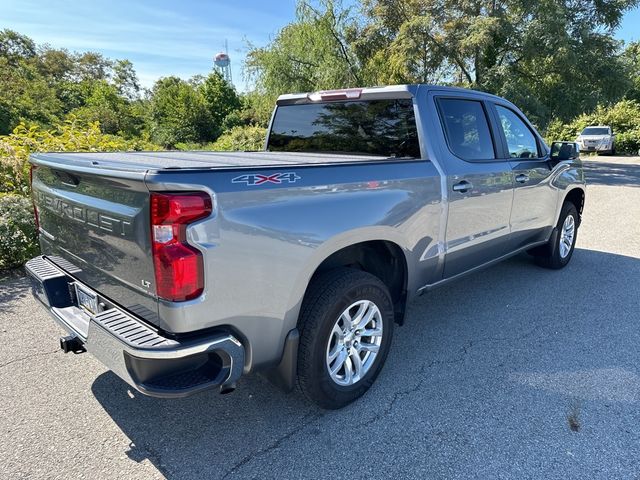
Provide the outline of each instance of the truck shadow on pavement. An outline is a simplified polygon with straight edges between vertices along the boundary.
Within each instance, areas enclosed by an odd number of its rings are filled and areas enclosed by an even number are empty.
[[[625,186],[640,187],[640,165],[634,165],[618,163],[611,163],[603,161],[596,161],[584,160],[584,170],[588,186],[590,185]]]
[[[148,459],[168,478],[207,478],[279,476],[294,478],[301,476],[362,476],[358,463],[348,459],[363,454],[353,450],[352,439],[385,453],[390,469],[407,444],[429,449],[422,462],[446,448],[467,449],[479,448],[471,434],[481,437],[487,452],[499,451],[499,445],[516,445],[524,439],[546,445],[548,432],[560,431],[567,435],[586,435],[580,428],[578,407],[587,402],[617,404],[636,410],[640,397],[640,378],[636,374],[637,358],[637,313],[640,308],[640,259],[578,248],[570,265],[560,272],[537,268],[525,254],[427,294],[410,305],[405,326],[396,329],[394,341],[387,363],[375,385],[362,399],[340,411],[322,411],[305,403],[298,394],[284,394],[259,375],[242,378],[234,394],[222,396],[210,391],[185,399],[169,400],[153,399],[132,391],[110,371],[99,376],[91,387],[97,400],[132,442],[126,455],[138,462]],[[341,466],[330,466],[334,451],[347,456]]]

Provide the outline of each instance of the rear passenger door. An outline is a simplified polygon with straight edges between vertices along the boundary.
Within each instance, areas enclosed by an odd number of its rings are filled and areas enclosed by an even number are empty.
[[[499,159],[495,128],[490,121],[489,107],[481,96],[447,94],[434,98],[446,143],[442,145],[440,155],[442,168],[445,172],[448,201],[448,216],[445,241],[446,251],[443,278],[451,277],[504,255],[508,252],[510,231],[509,224],[513,193],[513,174],[509,162]]]
[[[546,149],[533,129],[520,113],[507,104],[502,105],[496,102],[492,107],[495,114],[503,147],[503,158],[508,159],[514,174],[514,198],[510,221],[512,233],[511,242],[511,250],[515,250],[529,244],[542,241],[547,239],[555,222],[556,204],[558,196],[557,191],[551,184],[551,176],[552,170]]]

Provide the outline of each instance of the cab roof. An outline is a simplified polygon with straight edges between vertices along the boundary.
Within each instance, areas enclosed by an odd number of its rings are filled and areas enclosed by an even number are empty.
[[[277,100],[277,105],[281,105],[305,103],[310,103],[322,101],[343,100],[355,100],[359,99],[366,100],[382,99],[411,98],[415,96],[419,90],[425,89],[445,92],[449,91],[458,93],[463,92],[479,94],[490,98],[504,100],[494,95],[484,92],[465,88],[427,84],[405,84],[401,85],[377,86],[372,87],[350,88],[288,94],[280,95]]]

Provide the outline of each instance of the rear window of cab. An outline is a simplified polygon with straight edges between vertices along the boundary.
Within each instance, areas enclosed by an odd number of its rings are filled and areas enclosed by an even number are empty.
[[[412,99],[386,99],[388,100],[345,101],[277,106],[267,146],[268,151],[283,151],[380,155],[389,157],[420,158],[420,150]]]

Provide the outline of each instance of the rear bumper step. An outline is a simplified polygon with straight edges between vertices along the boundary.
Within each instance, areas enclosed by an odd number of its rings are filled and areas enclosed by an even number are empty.
[[[33,294],[46,308],[53,317],[70,335],[61,339],[61,349],[78,353],[86,349],[126,382],[140,392],[154,397],[184,397],[209,388],[219,387],[221,393],[228,393],[233,390],[244,369],[244,347],[234,336],[227,333],[208,335],[182,342],[164,336],[151,326],[97,294],[102,309],[98,314],[92,314],[78,306],[73,287],[78,282],[42,255],[27,262],[26,270],[31,279]],[[87,286],[80,284],[86,290],[91,290]]]

